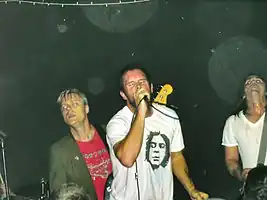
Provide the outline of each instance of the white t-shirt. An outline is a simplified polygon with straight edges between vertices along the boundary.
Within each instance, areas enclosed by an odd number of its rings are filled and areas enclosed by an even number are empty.
[[[255,123],[250,122],[245,116],[241,110],[238,117],[237,115],[231,115],[227,120],[225,124],[223,132],[222,145],[229,147],[237,146],[242,160],[243,168],[253,168],[257,166],[257,162],[259,151],[264,121],[265,114],[263,114],[259,120]],[[265,159],[265,166],[267,163],[267,159]]]
[[[171,162],[171,152],[180,152],[184,147],[183,137],[179,121],[166,116],[153,109],[153,115],[145,119],[145,126],[142,147],[137,159],[138,177],[140,196],[140,200],[173,200],[173,178]],[[116,157],[113,150],[113,145],[125,138],[129,131],[133,114],[126,105],[125,107],[118,112],[109,122],[107,126],[107,141],[110,149],[110,153],[113,169],[114,178],[111,189],[111,200],[138,200],[137,180],[135,179],[136,163],[130,168],[123,166]],[[172,110],[163,106],[155,105],[156,108],[167,114],[177,118],[177,114]]]

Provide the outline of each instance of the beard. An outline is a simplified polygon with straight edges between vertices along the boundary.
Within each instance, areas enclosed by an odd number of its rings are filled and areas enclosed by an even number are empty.
[[[134,100],[129,100],[129,104],[135,109],[137,108],[137,105]]]
[[[135,101],[134,98],[130,98],[127,94],[128,101],[131,106],[135,109],[137,109],[138,106]]]
[[[125,93],[126,96],[128,100],[128,103],[135,109],[137,109],[138,106],[135,101],[133,96],[128,95],[130,94]],[[150,95],[151,97],[151,94]]]

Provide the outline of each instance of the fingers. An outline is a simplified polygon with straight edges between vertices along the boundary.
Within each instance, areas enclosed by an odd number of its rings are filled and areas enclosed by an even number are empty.
[[[248,174],[251,169],[249,168],[245,168],[244,170],[243,168],[242,175],[243,179],[245,180],[246,179]]]
[[[144,97],[145,96],[149,97],[149,95],[147,91],[146,91],[142,88],[138,89],[137,89],[135,94],[134,95],[135,100],[137,104],[141,101]]]
[[[209,195],[203,192],[200,192],[200,196],[203,197],[201,198],[205,200],[209,198]]]
[[[191,198],[191,199],[198,200],[204,200],[208,199],[209,195],[203,192],[201,192],[197,191],[199,192],[194,193]]]

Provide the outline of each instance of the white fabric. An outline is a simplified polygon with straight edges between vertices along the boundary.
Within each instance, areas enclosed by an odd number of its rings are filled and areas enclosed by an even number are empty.
[[[259,120],[255,123],[250,122],[245,116],[242,111],[239,114],[239,116],[235,115],[230,116],[226,121],[223,132],[222,145],[229,147],[238,146],[238,148],[242,162],[244,168],[253,168],[257,166],[257,162],[259,151],[264,121],[265,114],[263,114]],[[265,159],[265,166],[267,163],[267,159]]]
[[[171,158],[170,156],[171,152],[180,152],[184,147],[183,137],[179,120],[176,120],[166,116],[155,110],[153,110],[153,115],[145,119],[145,127],[142,147],[137,160],[140,196],[140,200],[173,200],[173,177],[171,163]],[[126,106],[118,112],[109,122],[107,126],[107,141],[110,148],[111,160],[112,161],[114,178],[111,189],[111,200],[137,200],[138,198],[137,182],[135,178],[136,167],[135,163],[131,168],[127,168],[121,164],[114,154],[113,145],[125,138],[129,131],[133,114]],[[155,107],[167,114],[177,118],[177,114],[172,110],[163,106],[155,105]],[[156,136],[149,140],[151,132],[158,132],[161,134]],[[166,155],[169,157],[165,160],[168,162],[162,162]],[[146,154],[146,147],[149,148],[149,154]],[[153,169],[151,163],[153,163],[155,168]],[[160,158],[155,158],[156,155]]]

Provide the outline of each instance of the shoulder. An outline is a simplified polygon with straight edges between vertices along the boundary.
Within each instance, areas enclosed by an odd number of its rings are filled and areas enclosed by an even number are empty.
[[[153,104],[153,107],[156,107],[153,109],[157,108],[155,109],[161,109],[163,111],[173,114],[177,115],[177,113],[172,109],[163,105]]]
[[[237,122],[235,121],[240,121],[240,120],[242,117],[243,113],[239,112],[241,113],[239,113],[235,115],[231,115],[227,118],[226,123],[227,124],[231,124]]]
[[[60,149],[64,148],[70,144],[70,142],[74,141],[73,140],[71,136],[67,135],[68,136],[65,136],[60,139],[51,145],[50,150],[53,151],[58,151],[56,150]]]
[[[94,127],[96,130],[101,139],[104,143],[107,148],[106,135],[106,125],[104,125],[94,124]]]
[[[179,120],[178,114],[174,110],[163,105],[160,105],[154,104],[153,107],[154,112],[159,112],[165,114],[165,117],[166,115],[167,119],[170,119],[175,118],[176,121],[180,121]]]
[[[124,107],[115,114],[110,120],[107,125],[107,131],[112,125],[116,124],[127,125],[131,119],[133,114],[131,112],[127,106]]]

